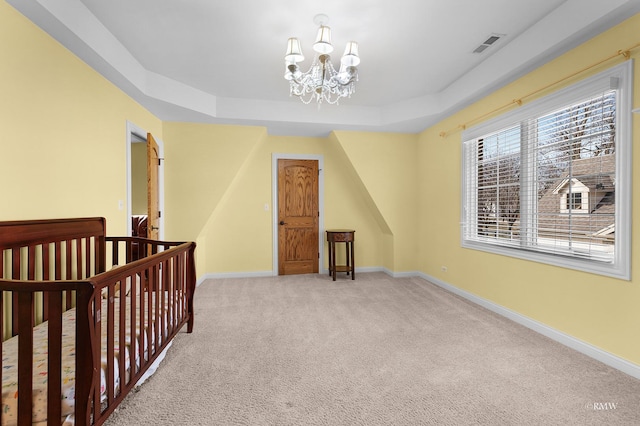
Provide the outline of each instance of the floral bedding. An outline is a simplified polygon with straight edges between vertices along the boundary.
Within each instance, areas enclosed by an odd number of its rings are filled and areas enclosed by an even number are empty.
[[[75,394],[75,332],[76,310],[73,308],[63,313],[62,354],[62,415],[61,424],[73,424],[73,417]],[[33,357],[34,361],[33,380],[33,423],[46,422],[47,410],[47,347],[48,323],[44,322],[34,328],[34,342]],[[17,388],[18,336],[3,342],[2,351],[2,404],[0,408],[2,412],[2,426],[8,426],[17,424]],[[106,398],[106,383],[107,359],[106,354],[107,342],[106,329],[102,334],[101,385],[101,397]],[[130,319],[128,315],[125,328],[126,340],[126,345],[124,349],[125,365],[130,367],[131,340],[130,331]],[[117,345],[114,349],[114,360],[115,394],[119,391],[119,375],[118,361],[120,354],[120,349]],[[102,299],[102,319],[99,324],[106,323],[106,318],[108,299]],[[136,355],[136,365],[139,366],[139,352],[135,343],[133,351]],[[114,331],[115,336],[119,336],[119,321],[115,320]],[[136,318],[136,335],[140,335],[140,319]],[[120,303],[116,297],[115,301],[116,319]],[[147,343],[146,334],[144,334],[144,352],[146,358]],[[130,298],[126,297],[126,308],[130,306]],[[129,381],[129,370],[124,377]],[[145,325],[148,325],[148,315],[146,315]]]

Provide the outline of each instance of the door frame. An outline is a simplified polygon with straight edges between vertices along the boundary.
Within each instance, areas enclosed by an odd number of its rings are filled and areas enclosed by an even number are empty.
[[[324,264],[324,165],[324,155],[303,154],[272,153],[272,225],[273,261],[272,272],[274,276],[278,276],[278,252],[279,254],[278,238],[278,160],[283,159],[308,160],[314,160],[318,161],[318,207],[319,211],[318,226],[318,244],[319,260],[318,269],[319,273],[325,273]]]
[[[147,143],[147,131],[128,121],[126,123],[126,162],[127,214],[127,235],[131,235],[132,227],[131,219],[132,215],[132,175],[131,152],[131,145],[134,143]],[[158,189],[159,209],[162,213],[159,219],[160,226],[159,233],[159,239],[164,240],[165,231],[164,221],[165,217],[164,200],[164,161],[160,161],[158,172]],[[160,159],[164,159],[164,146],[163,141],[154,137],[158,146]]]

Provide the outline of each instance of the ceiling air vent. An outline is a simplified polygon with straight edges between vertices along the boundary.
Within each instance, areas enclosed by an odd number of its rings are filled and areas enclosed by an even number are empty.
[[[481,53],[496,42],[496,41],[505,36],[502,34],[492,34],[480,45],[472,52],[475,53]]]

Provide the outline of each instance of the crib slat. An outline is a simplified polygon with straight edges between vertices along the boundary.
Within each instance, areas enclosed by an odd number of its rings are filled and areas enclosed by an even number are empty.
[[[115,381],[114,370],[114,300],[113,287],[109,287],[107,310],[107,322],[102,324],[103,328],[106,324],[107,354],[107,366],[106,389],[108,404],[112,406],[114,398],[114,385]],[[120,348],[124,352],[124,348]],[[120,286],[122,288],[122,282]]]
[[[132,242],[130,241],[126,241],[125,243],[126,263],[130,263],[132,260]]]
[[[175,272],[176,262],[175,258],[167,261],[166,270],[166,276],[168,297],[167,322],[168,320],[167,329],[167,334],[171,333],[176,325],[177,321],[177,298],[175,294],[176,289]]]
[[[144,326],[146,322],[146,311],[145,300],[144,298],[146,293],[145,286],[145,276],[148,276],[150,270],[145,269],[141,278],[141,285],[138,293],[139,306],[136,312],[139,313],[138,327],[140,331],[136,333],[136,335],[140,342],[138,350],[141,362],[145,359],[144,353],[145,347],[144,349],[145,343],[144,345],[145,338],[147,341],[147,347],[149,339]]]
[[[69,280],[73,279],[72,276],[72,241],[68,239],[65,243],[65,255],[64,255],[66,267],[65,272],[65,279]],[[66,306],[68,307],[72,306],[72,296],[71,292],[67,291],[66,294]]]
[[[61,404],[58,402],[61,401],[62,377],[62,373],[61,369],[62,363],[62,292],[53,292],[47,296],[47,307],[51,316],[48,322],[48,356],[47,411],[47,419],[60,419],[62,416]]]
[[[112,261],[113,265],[115,265],[119,263],[119,244],[116,242],[115,241],[112,245]]]
[[[159,295],[161,300],[160,301],[160,305],[162,308],[162,314],[160,317],[161,324],[160,327],[162,339],[162,343],[165,341],[169,326],[168,321],[170,314],[170,305],[165,304],[167,301],[165,295],[168,289],[169,282],[167,273],[168,267],[168,261],[164,261],[166,262],[162,262],[161,271],[161,287]],[[165,305],[169,307],[169,309],[164,309]]]
[[[18,295],[18,330],[19,334],[18,347],[18,426],[25,426],[31,425],[32,414],[33,364],[33,329],[34,325],[33,316],[33,293],[21,292]]]
[[[127,315],[126,306],[126,286],[121,282],[119,290],[119,299],[120,303],[119,308],[119,327],[118,346],[120,351],[118,359],[120,376],[121,392],[126,379],[125,371],[130,366],[125,366],[125,350],[124,350],[126,343],[126,313]],[[135,285],[135,282],[131,276],[127,279],[131,280],[131,286]],[[135,354],[130,350],[131,355],[128,360],[135,358]],[[135,342],[132,340],[131,344],[134,349]]]
[[[62,248],[61,243],[60,241],[56,241],[54,247],[55,253],[54,270],[55,276],[55,280],[61,280],[62,278]]]
[[[28,263],[27,279],[31,281],[35,279],[35,271],[36,267],[35,258],[36,249],[35,246],[30,246],[28,249],[27,261]]]
[[[95,270],[93,270],[91,263],[91,242],[92,238],[91,237],[86,239],[85,252],[85,260],[86,270],[85,274],[82,278],[86,278],[90,276],[95,275]]]
[[[177,324],[182,322],[180,311],[180,306],[181,304],[179,294],[181,291],[179,278],[177,279],[173,278],[171,283],[171,287],[169,291],[171,317],[172,331],[176,328]],[[177,268],[175,263],[179,263],[178,261],[174,263],[173,268]]]
[[[154,265],[153,270],[153,281],[150,286],[148,298],[153,302],[152,309],[153,317],[150,326],[153,336],[153,342],[151,354],[156,353],[159,346],[161,329],[160,326],[160,316],[159,295],[158,291],[159,287],[159,269],[158,265]]]
[[[174,292],[175,296],[178,300],[174,300],[174,325],[182,321],[186,312],[186,307],[184,295],[184,288],[176,288]],[[173,267],[177,270],[175,276],[174,281],[177,287],[179,283],[185,281],[180,279],[181,276],[184,276],[184,256],[180,256],[176,258],[176,265]]]
[[[164,320],[163,328],[164,332],[163,338],[166,338],[171,332],[170,327],[171,329],[173,324],[172,317],[173,314],[172,309],[172,296],[171,294],[173,286],[170,273],[170,261],[165,261],[163,265],[163,285],[162,292],[162,306],[167,306],[166,312],[163,316]]]
[[[181,273],[180,268],[181,258],[176,258],[174,265],[175,274],[174,277],[175,288],[172,292],[174,298],[172,306],[172,312],[174,324],[181,323],[184,318],[184,314],[186,311],[184,308],[184,299],[180,296],[183,292],[183,288],[178,288],[180,281],[179,277]]]
[[[65,279],[69,280],[72,279],[71,272],[72,274],[72,252],[71,254],[72,247],[71,240],[66,240],[65,243],[65,251],[64,258],[66,266],[65,271]]]
[[[103,235],[98,235],[94,237],[94,244],[93,244],[95,264],[95,274],[105,272],[106,268],[106,260],[107,256],[106,243],[106,237]]]
[[[140,356],[142,348],[144,344],[141,337],[136,334],[136,314],[138,305],[139,289],[135,281],[132,282],[130,297],[130,309],[129,313],[130,321],[130,334],[132,342],[136,342],[139,343],[130,350],[132,355],[130,358],[131,377],[136,371],[136,361],[135,363],[136,356]],[[134,275],[133,279],[137,279]]]
[[[48,282],[50,275],[50,271],[49,244],[42,244],[42,252],[43,274],[43,280]],[[43,321],[47,321],[49,317],[49,292],[45,292],[43,298]]]
[[[189,294],[193,293],[189,289],[188,285],[190,277],[188,257],[186,254],[182,258],[183,266],[182,271],[183,277],[181,281],[181,287],[178,291],[181,299],[182,312],[180,313],[185,317],[182,319],[186,319],[189,315],[191,303],[188,298]],[[192,322],[192,319],[189,321]],[[194,275],[195,277],[195,270]]]
[[[13,295],[12,306],[12,336],[18,335],[18,311],[19,301],[18,296],[14,291]],[[20,271],[21,267],[20,256],[20,249],[11,249],[12,257],[12,279],[20,279]]]
[[[146,303],[145,306],[147,320],[145,324],[146,324],[145,331],[148,341],[147,358],[148,360],[153,352],[153,343],[155,340],[153,332],[154,332],[153,327],[154,317],[153,300],[152,289],[155,284],[154,276],[155,268],[150,266],[148,270],[148,275],[147,284],[145,288]]]
[[[75,240],[76,250],[76,268],[77,274],[76,279],[80,280],[86,278],[83,262],[83,249],[82,247],[83,243],[83,239]]]

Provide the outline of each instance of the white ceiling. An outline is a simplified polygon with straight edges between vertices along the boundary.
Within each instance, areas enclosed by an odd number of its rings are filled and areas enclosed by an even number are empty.
[[[320,2],[271,0],[6,0],[9,3],[162,120],[255,125],[267,126],[270,134],[321,136],[332,130],[345,129],[415,133],[630,16],[640,12],[640,0],[326,0]],[[304,70],[311,64],[313,42],[317,29],[312,19],[320,12],[329,15],[336,62],[348,40],[359,41],[361,61],[356,94],[338,105],[306,105],[289,96],[288,83],[284,78],[284,54],[288,37],[299,37],[307,59],[300,66]],[[493,33],[505,36],[480,55],[471,52]]]

